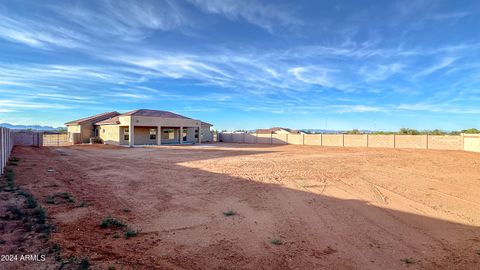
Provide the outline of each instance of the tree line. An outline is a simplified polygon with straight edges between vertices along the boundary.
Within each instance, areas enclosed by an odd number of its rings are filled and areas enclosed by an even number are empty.
[[[430,130],[419,130],[408,128],[402,128],[398,131],[384,131],[364,132],[357,129],[350,130],[345,132],[345,134],[369,134],[388,135],[392,134],[399,135],[458,135],[462,133],[469,134],[480,134],[480,130],[475,128],[466,129],[459,131],[446,131],[438,129]]]

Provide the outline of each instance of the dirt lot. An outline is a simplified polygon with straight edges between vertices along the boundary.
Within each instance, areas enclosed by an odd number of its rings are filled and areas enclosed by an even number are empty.
[[[309,146],[275,146],[219,144],[212,145],[128,149],[101,145],[35,149],[16,147],[13,154],[21,160],[15,170],[17,183],[38,198],[56,229],[48,242],[60,244],[62,257],[87,257],[94,268],[106,269],[111,266],[121,269],[345,269],[476,269],[480,263],[480,153],[450,151],[315,147]],[[132,230],[141,230],[137,236],[125,240],[123,228],[101,228],[100,224],[107,215],[120,220]],[[227,217],[223,212],[230,210],[236,214]],[[68,193],[71,201],[57,194]]]

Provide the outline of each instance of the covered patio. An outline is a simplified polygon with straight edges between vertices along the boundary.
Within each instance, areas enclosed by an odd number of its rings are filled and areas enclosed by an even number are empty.
[[[200,127],[186,127],[182,126],[178,127],[172,126],[164,126],[166,127],[158,126],[157,127],[151,126],[134,126],[132,131],[129,126],[121,126],[120,129],[120,145],[138,146],[147,145],[167,145],[190,144],[201,143],[199,137]]]

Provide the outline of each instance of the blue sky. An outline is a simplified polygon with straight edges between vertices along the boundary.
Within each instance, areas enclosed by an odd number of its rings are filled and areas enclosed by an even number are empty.
[[[480,1],[293,1],[217,0],[153,1],[134,0],[58,1],[7,1],[0,1],[0,122],[59,126],[67,121],[106,111],[116,110],[122,112],[140,108],[167,110],[213,123],[217,129],[249,129],[274,126],[305,128],[396,130],[401,127],[453,130],[480,126]]]

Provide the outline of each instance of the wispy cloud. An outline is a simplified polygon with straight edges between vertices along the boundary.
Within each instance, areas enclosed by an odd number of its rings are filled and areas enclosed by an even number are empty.
[[[452,57],[448,57],[441,60],[441,61],[432,65],[417,73],[413,75],[413,78],[421,77],[422,76],[426,76],[431,74],[435,72],[445,68],[449,66],[455,62],[456,60],[456,58]]]
[[[267,2],[252,0],[241,1],[229,0],[188,0],[192,3],[207,13],[218,14],[222,15],[232,20],[244,20],[250,23],[261,27],[271,32],[273,31],[276,25],[289,26],[302,24],[302,21],[295,16],[287,6],[283,8],[276,5],[272,5]]]

